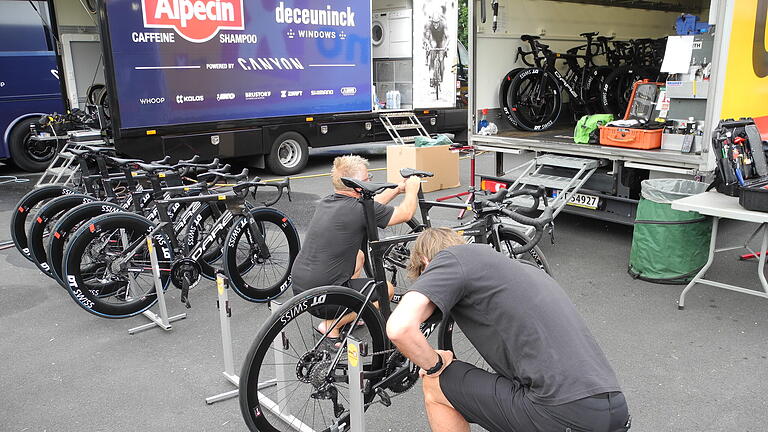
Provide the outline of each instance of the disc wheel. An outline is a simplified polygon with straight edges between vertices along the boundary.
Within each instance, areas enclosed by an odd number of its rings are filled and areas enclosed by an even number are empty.
[[[59,218],[67,211],[79,205],[94,201],[93,197],[81,194],[72,194],[58,197],[51,200],[42,207],[31,224],[27,236],[30,255],[37,266],[45,275],[52,277],[51,267],[45,245],[45,239],[53,232],[53,228]]]
[[[149,253],[146,242],[146,236],[154,227],[153,223],[141,216],[129,213],[113,213],[97,217],[80,227],[73,235],[66,249],[63,261],[64,278],[70,295],[82,307],[89,312],[99,316],[110,318],[125,318],[141,313],[153,305],[157,300]],[[160,269],[161,286],[167,287],[169,280],[168,270],[173,260],[173,250],[164,234],[155,234],[152,238]]]
[[[51,185],[35,189],[27,193],[20,199],[12,213],[10,229],[13,243],[22,255],[29,260],[34,262],[29,251],[27,234],[28,226],[31,222],[35,220],[37,213],[44,204],[50,200],[66,193],[70,194],[76,191],[59,185]]]
[[[557,121],[562,110],[561,92],[555,78],[543,69],[531,68],[522,71],[515,76],[510,84],[508,101],[511,112],[517,122],[518,128],[527,131],[544,131],[550,129]]]
[[[280,296],[290,285],[290,272],[300,247],[299,235],[290,219],[280,211],[270,208],[258,208],[250,211],[255,227],[259,232],[255,233],[247,217],[236,218],[227,236],[227,241],[224,247],[224,266],[233,288],[242,298],[254,302],[264,302]],[[268,254],[260,248],[257,237],[262,238],[268,250]]]
[[[371,355],[359,358],[365,371],[383,370],[387,355],[379,352],[385,351],[384,323],[380,313],[369,303],[362,309],[365,299],[360,293],[345,287],[319,287],[307,291],[291,299],[273,313],[263,325],[247,354],[240,376],[240,408],[249,430],[263,432],[294,431],[285,419],[276,414],[278,404],[280,412],[292,415],[292,425],[300,428],[304,425],[316,431],[345,430],[333,428],[349,421],[348,355],[345,343],[338,346],[315,331],[321,320],[312,314],[319,314],[319,307],[326,308],[324,312],[335,311],[340,316],[352,311],[362,311],[361,317],[367,325],[355,329],[352,334],[357,339],[368,344]],[[372,401],[374,393],[370,392],[363,397],[366,404]],[[371,374],[370,383],[374,386],[381,378]]]
[[[512,81],[517,74],[526,68],[515,68],[508,72],[501,81],[499,91],[499,105],[502,109],[503,114],[502,117],[512,126],[518,128],[516,117],[512,113],[508,100],[509,89]]]
[[[72,234],[84,223],[102,214],[123,211],[123,208],[116,204],[103,201],[95,201],[74,208],[63,214],[52,228],[47,248],[47,255],[52,277],[64,288],[68,288],[63,275],[62,262],[65,248]]]

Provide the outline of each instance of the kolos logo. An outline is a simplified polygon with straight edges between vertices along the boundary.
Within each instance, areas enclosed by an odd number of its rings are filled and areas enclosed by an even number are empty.
[[[244,30],[244,23],[243,4],[242,0],[142,0],[142,7],[144,24],[145,28],[172,28],[182,37],[189,41],[198,43],[207,41],[214,37],[221,29]]]

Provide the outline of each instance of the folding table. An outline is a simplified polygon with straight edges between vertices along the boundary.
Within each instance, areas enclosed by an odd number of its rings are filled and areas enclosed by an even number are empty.
[[[731,197],[714,191],[710,191],[673,201],[671,205],[673,209],[683,211],[694,211],[706,216],[713,216],[713,223],[708,260],[704,266],[684,289],[679,298],[678,309],[684,309],[684,302],[686,294],[697,284],[703,284],[764,298],[768,298],[768,282],[765,277],[764,270],[766,259],[766,250],[768,250],[768,230],[766,226],[768,222],[768,213],[746,210],[738,204],[738,197]],[[763,291],[749,289],[703,278],[713,262],[716,253],[743,248],[759,257],[757,269],[757,275]],[[719,220],[725,218],[759,224],[759,226],[745,242],[743,246],[735,246],[716,249]],[[747,244],[762,231],[761,245],[758,253],[751,250]]]

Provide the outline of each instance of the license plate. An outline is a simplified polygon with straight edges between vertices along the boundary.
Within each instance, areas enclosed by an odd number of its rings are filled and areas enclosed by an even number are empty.
[[[599,204],[599,197],[591,195],[577,193],[573,196],[572,196],[567,204],[573,206],[596,210]],[[559,192],[556,191],[553,195],[555,198]]]

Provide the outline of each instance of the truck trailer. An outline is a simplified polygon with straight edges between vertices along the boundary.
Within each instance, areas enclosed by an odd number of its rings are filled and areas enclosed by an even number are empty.
[[[514,185],[545,186],[552,197],[566,193],[568,204],[564,211],[625,224],[633,223],[642,181],[649,178],[678,177],[708,181],[713,177],[715,162],[710,146],[713,131],[721,119],[768,116],[768,55],[765,36],[768,2],[755,0],[711,1],[619,1],[485,0],[472,2],[470,10],[471,33],[469,45],[469,140],[477,149],[496,153],[496,170],[481,177],[481,185],[490,190]],[[541,44],[565,58],[573,47],[582,46],[582,51],[571,51],[582,56],[589,37],[597,46],[599,40],[620,47],[651,43],[667,36],[677,36],[675,25],[693,14],[702,25],[692,28],[687,40],[689,64],[683,66],[686,73],[644,76],[652,81],[660,80],[667,97],[662,100],[667,119],[696,131],[690,151],[682,151],[669,127],[665,128],[662,148],[650,150],[589,144],[575,144],[573,136],[579,106],[565,85],[552,86],[565,103],[558,121],[539,130],[523,130],[508,121],[510,108],[503,91],[518,75],[539,73],[529,53],[533,44]],[[504,166],[504,154],[522,155],[523,164],[515,167]],[[498,125],[498,134],[479,133],[482,120]],[[567,73],[559,65],[558,75]]]
[[[340,2],[322,2],[231,0],[116,0],[99,3],[97,18],[108,96],[108,114],[116,147],[122,154],[149,159],[167,155],[182,159],[196,153],[205,158],[236,158],[252,166],[268,168],[279,175],[301,172],[307,161],[309,148],[388,140],[409,141],[408,135],[448,132],[460,134],[466,130],[466,107],[457,106],[458,76],[462,70],[457,37],[457,6],[456,2],[347,0]]]

